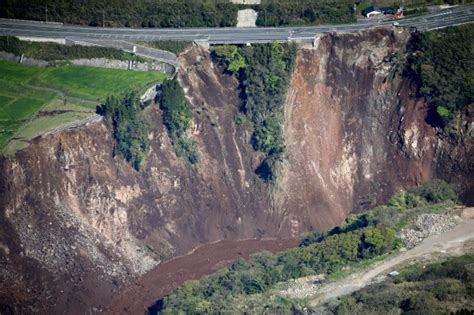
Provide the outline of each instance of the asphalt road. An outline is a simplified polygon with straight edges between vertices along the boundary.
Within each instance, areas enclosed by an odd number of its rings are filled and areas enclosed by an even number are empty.
[[[85,27],[70,25],[50,24],[39,22],[15,20],[0,19],[0,35],[6,35],[32,37],[89,39],[102,40],[145,41],[168,40],[207,41],[211,44],[234,43],[256,43],[293,40],[305,40],[310,41],[317,34],[329,32],[347,32],[366,29],[378,26],[391,25],[391,21],[368,20],[353,24],[341,25],[328,25],[307,27],[255,28],[193,28],[171,29],[142,29]],[[400,26],[413,27],[423,30],[440,28],[452,25],[474,22],[474,5],[464,5],[430,14],[399,20]]]

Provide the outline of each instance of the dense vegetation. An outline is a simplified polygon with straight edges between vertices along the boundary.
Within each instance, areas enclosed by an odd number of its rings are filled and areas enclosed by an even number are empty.
[[[299,25],[334,24],[349,23],[355,22],[354,7],[354,2],[349,0],[335,0],[327,1],[301,0],[297,1],[281,0],[275,0],[271,1],[265,1],[260,5],[255,7],[258,13],[257,25],[262,26],[276,26]]]
[[[163,121],[168,131],[171,141],[175,147],[177,155],[182,157],[191,164],[197,163],[199,158],[197,151],[197,146],[195,142],[187,137],[185,132],[192,125],[192,114],[190,106],[186,100],[183,90],[176,79],[170,79],[164,81],[161,87],[161,92],[158,97],[158,101],[163,112]]]
[[[465,255],[426,265],[421,263],[404,268],[394,281],[387,281],[369,286],[341,299],[336,305],[329,305],[328,309],[336,314],[399,314],[403,313],[416,314],[471,314],[474,307],[474,255]]]
[[[84,46],[76,45],[68,46],[56,43],[46,42],[34,42],[22,41],[15,37],[7,36],[0,36],[0,51],[12,53],[18,56],[23,54],[27,57],[48,61],[61,60],[68,60],[84,58],[86,59],[95,58],[103,58],[119,60],[142,60],[142,58],[126,52],[112,48],[93,46]]]
[[[447,205],[457,202],[458,198],[456,193],[451,186],[444,181],[435,179],[420,186],[412,188],[406,191],[402,191],[395,194],[390,198],[386,205],[379,206],[361,214],[353,215],[348,216],[343,224],[325,233],[313,232],[306,235],[301,242],[300,246],[304,247],[315,242],[319,242],[328,236],[369,226],[382,226],[399,231],[403,228],[411,224],[419,214],[430,212],[434,212],[445,209]]]
[[[282,131],[284,98],[290,79],[296,53],[296,47],[291,44],[280,44],[275,42],[271,44],[256,45],[252,47],[221,46],[214,51],[215,56],[226,64],[227,70],[237,75],[240,81],[243,92],[243,102],[242,111],[247,119],[239,118],[238,123],[244,123],[246,119],[251,123],[253,130],[251,141],[254,149],[263,153],[264,157],[260,165],[256,171],[259,176],[265,180],[272,181],[277,177],[279,163],[284,159],[284,141]]]
[[[362,262],[390,252],[397,248],[399,242],[395,235],[397,231],[412,221],[417,214],[436,211],[446,208],[447,204],[439,205],[434,202],[451,202],[456,196],[448,185],[441,181],[435,181],[422,187],[405,192],[405,196],[411,196],[418,201],[416,205],[398,202],[396,207],[392,206],[379,207],[368,213],[349,217],[343,225],[325,233],[312,233],[302,240],[300,247],[275,254],[263,253],[254,256],[248,260],[239,259],[230,267],[199,281],[189,281],[163,300],[163,314],[226,313],[243,313],[242,305],[250,307],[247,297],[266,292],[278,282],[309,275],[325,273],[330,274],[336,272],[349,265]],[[274,304],[261,301],[269,313],[279,310],[290,311],[293,305],[284,301]],[[399,201],[400,193],[393,197]]]
[[[84,1],[60,0],[6,0],[0,2],[0,17],[7,18],[42,20],[97,26],[154,27],[219,27],[236,25],[237,13],[237,7],[226,0],[140,0],[132,1],[124,0],[102,1]]]
[[[149,128],[145,120],[140,117],[140,103],[136,93],[131,93],[122,99],[112,96],[108,97],[104,104],[97,107],[97,112],[103,116],[112,123],[113,129],[113,135],[116,142],[114,152],[120,154],[137,170],[139,170],[148,150],[150,142],[148,138]]]
[[[172,53],[179,54],[183,52],[192,45],[192,42],[186,41],[174,41],[164,40],[162,41],[155,41],[139,42],[139,44],[154,48],[172,52]]]
[[[445,127],[455,117],[457,113],[473,103],[474,97],[474,64],[473,60],[474,52],[474,24],[462,25],[464,26],[450,27],[444,30],[435,31],[419,34],[415,41],[415,47],[416,55],[410,59],[411,63],[410,71],[414,76],[420,80],[420,94],[425,97],[431,108],[432,112],[437,114],[441,124]]]

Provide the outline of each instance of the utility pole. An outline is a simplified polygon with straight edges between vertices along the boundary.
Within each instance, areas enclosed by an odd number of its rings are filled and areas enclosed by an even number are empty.
[[[47,3],[45,6],[45,20],[47,23],[48,19],[48,12]]]
[[[103,27],[105,27],[105,9],[103,9],[102,12],[102,23],[103,21],[102,26]]]

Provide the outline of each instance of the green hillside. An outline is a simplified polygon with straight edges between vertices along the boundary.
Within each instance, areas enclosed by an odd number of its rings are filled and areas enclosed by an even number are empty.
[[[145,72],[85,67],[66,64],[50,67],[39,67],[4,61],[0,61],[0,72],[2,76],[0,80],[0,149],[7,153],[11,153],[23,146],[31,139],[52,128],[89,116],[94,113],[96,105],[105,100],[107,96],[112,95],[122,96],[123,92],[132,90],[139,91],[155,83],[163,81],[166,75],[159,72]],[[9,144],[8,151],[4,149],[13,137],[14,143]]]

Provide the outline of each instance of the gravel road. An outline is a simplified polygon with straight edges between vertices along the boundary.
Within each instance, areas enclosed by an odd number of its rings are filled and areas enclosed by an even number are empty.
[[[395,266],[412,259],[423,257],[427,258],[436,253],[443,253],[458,254],[462,253],[463,246],[466,241],[474,239],[474,220],[470,219],[463,222],[458,225],[451,230],[440,235],[432,236],[427,238],[417,246],[395,257],[384,262],[363,274],[359,274],[334,283],[329,284],[321,288],[316,298],[311,301],[310,305],[315,306],[330,299],[346,295],[358,290],[372,283],[375,278],[380,275],[384,275],[393,270]]]

